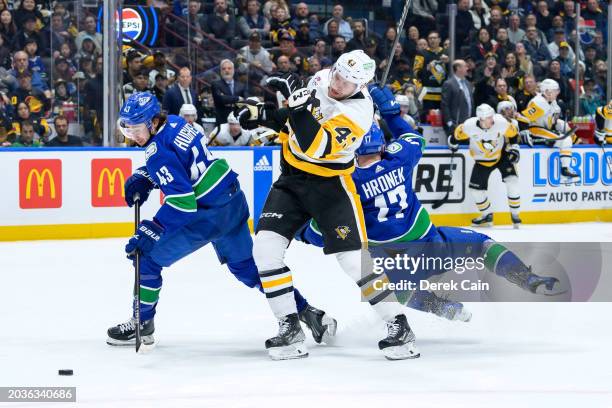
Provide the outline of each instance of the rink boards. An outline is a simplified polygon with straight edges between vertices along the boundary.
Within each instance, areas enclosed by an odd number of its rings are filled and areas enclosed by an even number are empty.
[[[126,207],[123,196],[123,184],[134,169],[144,165],[144,151],[131,148],[68,148],[22,149],[0,149],[0,162],[5,188],[1,197],[0,226],[0,241],[40,239],[70,239],[127,236],[133,231],[133,209]],[[612,221],[612,150],[605,153],[597,146],[575,146],[573,153],[573,166],[581,176],[581,183],[574,185],[565,185],[560,181],[558,151],[545,148],[521,148],[521,160],[518,166],[521,189],[521,217],[525,223],[555,223],[589,221]],[[413,173],[413,184],[419,197],[430,211],[434,222],[440,225],[468,225],[478,211],[467,189],[473,161],[467,150],[461,149],[452,160],[452,154],[445,148],[432,147],[427,150]],[[272,147],[213,148],[214,155],[227,159],[230,165],[239,175],[240,183],[247,197],[253,220],[258,218],[273,180],[279,176],[280,150]],[[489,198],[496,213],[495,224],[509,224],[506,192],[498,172],[494,172],[489,181]],[[142,209],[142,218],[151,218],[162,203],[159,190],[154,190]],[[445,195],[450,187],[449,201],[435,211],[431,211],[431,204]]]

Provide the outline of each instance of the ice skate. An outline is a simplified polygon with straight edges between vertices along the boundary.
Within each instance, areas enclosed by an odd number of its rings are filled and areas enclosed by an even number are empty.
[[[578,174],[570,168],[568,167],[562,167],[561,170],[561,182],[564,184],[574,184],[580,182],[580,178]]]
[[[531,266],[527,270],[519,272],[510,272],[505,276],[509,281],[516,284],[523,289],[535,294],[541,294],[551,296],[558,295],[566,292],[567,289],[562,288],[559,280],[554,277],[545,277],[532,273]]]
[[[493,215],[494,214],[490,213],[489,214],[483,215],[474,219],[472,219],[472,226],[477,227],[491,227],[493,224]]]
[[[135,346],[136,324],[136,320],[132,317],[127,322],[119,324],[113,327],[109,328],[107,332],[108,336],[107,340],[107,344],[114,346]],[[153,335],[155,329],[154,326],[154,319],[149,319],[151,320],[142,321],[140,325],[141,332],[141,340],[143,345],[149,346],[153,346],[155,341]]]
[[[405,315],[397,315],[393,321],[387,322],[388,336],[384,339],[379,341],[378,345],[384,356],[389,360],[396,360],[411,359],[420,357],[420,353],[415,344],[415,337],[409,326]]]
[[[515,229],[519,229],[520,225],[521,225],[522,221],[518,214],[511,214],[511,218],[514,230]]]
[[[446,320],[467,322],[471,320],[472,314],[466,309],[462,303],[449,300],[438,296],[434,293],[429,291],[416,291],[410,298],[406,306],[425,312],[432,313],[439,317],[447,319]]]
[[[299,320],[306,324],[306,325],[310,330],[315,341],[315,342],[319,344],[323,342],[329,345],[335,341],[335,337],[337,326],[337,321],[331,317],[325,312],[309,305],[299,313]]]
[[[304,344],[305,336],[303,331],[300,325],[298,315],[295,313],[279,318],[279,331],[278,335],[265,341],[265,346],[268,351],[269,355],[272,360],[282,360],[303,358],[308,356],[308,352]]]

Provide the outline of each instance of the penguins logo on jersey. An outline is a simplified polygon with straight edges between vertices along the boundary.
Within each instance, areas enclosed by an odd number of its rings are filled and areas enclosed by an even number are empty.
[[[311,105],[311,113],[315,119],[315,120],[319,121],[323,119],[323,114],[321,113],[320,106],[320,100],[316,98],[316,90],[311,91],[311,99],[310,97]]]
[[[497,142],[494,138],[493,140],[483,140],[481,143],[483,149],[491,152],[495,150],[497,146]]]
[[[344,240],[346,239],[351,230],[348,226],[339,226],[335,228],[335,230],[337,234],[337,238]]]

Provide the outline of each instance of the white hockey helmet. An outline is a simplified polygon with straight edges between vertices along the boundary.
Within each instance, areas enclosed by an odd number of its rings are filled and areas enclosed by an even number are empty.
[[[363,86],[367,84],[374,78],[376,67],[375,61],[370,58],[363,50],[355,50],[342,54],[338,59],[331,70],[331,75],[337,72],[342,78],[350,82],[357,84],[357,89],[360,90]]]
[[[497,108],[497,113],[501,114],[507,109],[517,110],[515,104],[511,101],[502,101],[498,103]]]
[[[494,116],[495,115],[495,111],[490,105],[486,104],[480,104],[476,109],[476,115],[479,120]]]
[[[192,104],[183,104],[181,107],[178,115],[184,118],[187,115],[195,115],[197,121],[197,112],[196,107]]]
[[[557,91],[561,90],[560,89],[559,85],[556,80],[550,79],[544,79],[540,84],[540,89],[541,93],[544,93],[550,90]]]
[[[232,111],[228,116],[227,119],[227,123],[230,124],[239,124],[239,120],[236,117]]]

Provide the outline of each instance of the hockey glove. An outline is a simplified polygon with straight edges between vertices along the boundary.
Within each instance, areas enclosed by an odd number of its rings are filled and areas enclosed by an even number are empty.
[[[288,101],[290,96],[290,95],[300,89],[304,88],[304,83],[298,75],[292,73],[288,73],[278,77],[270,77],[266,79],[266,84],[273,89],[280,92]]]
[[[594,140],[596,144],[600,145],[604,145],[606,142],[607,133],[602,131],[596,130],[595,131],[595,135]]]
[[[388,116],[398,115],[400,112],[400,104],[396,101],[391,89],[387,86],[382,87],[381,89],[378,85],[374,84],[369,86],[369,91],[371,96],[379,111],[383,117]]]
[[[147,200],[150,193],[153,189],[158,188],[157,184],[154,181],[147,171],[146,166],[142,166],[135,171],[126,181],[124,187],[124,195],[126,203],[130,207],[134,206],[136,194],[138,195],[141,203],[145,202]]]
[[[530,146],[531,147],[533,147],[533,140],[531,134],[529,130],[524,130],[519,132],[520,139],[522,144],[526,144]]]
[[[256,97],[251,97],[236,103],[236,108],[234,111],[235,116],[239,121],[242,127],[246,129],[253,127],[252,124],[257,122],[263,115],[264,103],[259,101]]]
[[[459,145],[453,135],[449,135],[447,141],[448,146],[451,151],[453,154],[457,152],[459,148]]]
[[[508,156],[508,160],[512,163],[515,164],[519,162],[520,158],[520,153],[519,146],[515,144],[508,146],[506,151]]]
[[[125,251],[127,254],[128,259],[134,260],[135,258],[136,251],[138,251],[143,255],[147,255],[153,249],[155,245],[161,238],[165,231],[163,227],[154,221],[144,220],[138,226],[136,233],[130,239],[125,247]]]

